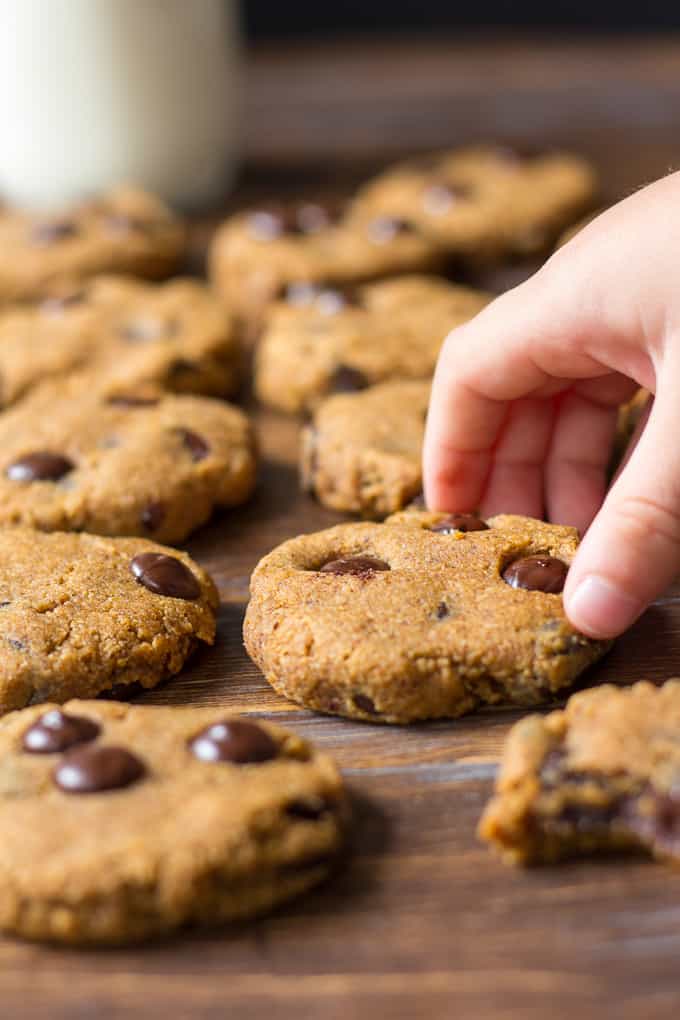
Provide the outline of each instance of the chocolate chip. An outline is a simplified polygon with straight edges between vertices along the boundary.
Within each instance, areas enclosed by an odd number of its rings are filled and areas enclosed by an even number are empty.
[[[278,745],[266,731],[256,724],[244,720],[232,719],[214,723],[188,741],[188,747],[195,757],[205,762],[229,762],[235,764],[248,764],[264,762],[277,757],[279,750]]]
[[[56,785],[65,792],[78,794],[93,793],[126,787],[137,781],[145,774],[146,770],[142,761],[124,748],[109,746],[103,747],[84,747],[67,753],[53,771],[52,776]]]
[[[318,796],[309,796],[311,797],[295,799],[287,804],[285,810],[287,815],[293,818],[304,820],[314,821],[318,820],[330,810],[330,803],[322,797]]]
[[[132,559],[130,565],[131,572],[139,583],[155,594],[187,600],[197,600],[201,594],[201,587],[193,574],[179,559],[160,553],[150,552],[139,554]]]
[[[438,620],[442,620],[450,615],[450,611],[446,603],[443,601],[438,604],[436,611],[436,616]]]
[[[5,472],[7,477],[14,481],[28,482],[40,480],[45,481],[57,481],[76,467],[73,462],[64,456],[46,451],[40,451],[24,455],[8,465]]]
[[[319,572],[340,575],[347,574],[367,578],[376,572],[387,571],[391,569],[389,565],[381,559],[369,556],[353,556],[355,557],[342,558],[329,561],[319,567]]]
[[[24,643],[20,640],[16,638],[11,637],[7,637],[6,639],[9,645],[18,651],[24,651],[26,647]]]
[[[375,706],[375,705],[371,698],[361,693],[358,693],[352,696],[354,704],[359,710],[371,715],[378,715],[379,713]]]
[[[452,514],[429,526],[429,530],[442,534],[451,534],[457,532],[469,532],[489,530],[488,525],[482,520],[476,516],[471,514]]]
[[[409,221],[401,218],[391,217],[380,217],[370,222],[368,226],[367,231],[369,239],[376,244],[385,244],[391,242],[398,236],[415,232],[415,226]]]
[[[357,392],[366,388],[370,384],[365,376],[358,370],[343,364],[339,364],[330,380],[329,391],[334,393]]]
[[[313,203],[306,203],[298,206],[273,206],[267,209],[257,210],[249,215],[247,221],[250,232],[257,239],[263,241],[274,240],[283,236],[310,235],[318,233],[329,226],[335,218],[329,207]]]
[[[72,237],[76,236],[78,232],[76,224],[69,220],[53,220],[39,223],[34,226],[31,232],[31,239],[34,244],[43,246],[47,246]]]
[[[443,181],[434,181],[427,185],[422,194],[422,204],[426,213],[433,216],[444,215],[457,203],[468,201],[473,193],[470,186]]]
[[[168,372],[171,378],[175,380],[181,375],[195,372],[197,367],[195,363],[188,360],[187,359],[177,358],[169,365]]]
[[[129,407],[145,407],[156,406],[159,402],[159,398],[147,396],[140,394],[122,394],[108,396],[107,403],[114,406]]]
[[[84,290],[75,290],[58,295],[52,295],[45,298],[40,305],[40,311],[48,315],[61,314],[69,308],[82,303],[85,300],[86,294]]]
[[[193,461],[198,462],[203,460],[209,456],[211,448],[206,440],[198,434],[188,429],[180,427],[175,430],[180,437],[183,444],[189,452]]]
[[[156,531],[162,523],[165,518],[166,512],[166,507],[161,501],[156,502],[152,502],[143,509],[140,515],[140,520],[143,527],[150,532]]]
[[[562,560],[549,556],[530,556],[515,560],[506,567],[502,573],[503,580],[512,587],[555,594],[561,593],[563,589],[568,570],[567,566]]]
[[[290,284],[286,290],[285,297],[287,303],[299,306],[309,306],[314,304],[320,313],[326,315],[334,315],[346,308],[352,306],[356,307],[360,305],[358,289],[348,286],[330,286],[305,282]]]
[[[163,321],[153,318],[139,318],[128,322],[121,325],[118,331],[123,338],[129,342],[135,343],[155,341],[164,336],[169,335],[167,325]]]
[[[94,740],[100,733],[100,726],[89,718],[67,714],[58,709],[52,709],[44,714],[30,727],[25,731],[22,742],[23,749],[30,753],[51,753],[62,752],[75,745]]]
[[[654,847],[658,851],[676,856],[680,853],[680,799],[677,793],[655,791],[651,787],[642,791],[641,795],[627,802],[622,813],[627,827]]]

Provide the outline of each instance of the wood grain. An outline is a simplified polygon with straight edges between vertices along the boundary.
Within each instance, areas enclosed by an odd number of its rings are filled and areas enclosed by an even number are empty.
[[[275,696],[245,655],[239,638],[250,572],[259,557],[284,538],[339,521],[297,491],[295,463],[298,425],[289,419],[256,413],[264,460],[258,492],[249,506],[222,516],[195,536],[188,548],[215,575],[223,599],[217,646],[199,656],[182,676],[139,699],[146,703],[215,705],[282,721],[338,756],[353,794],[356,819],[351,854],[334,881],[268,919],[209,934],[191,934],[141,949],[96,953],[55,950],[0,940],[0,1016],[13,1020],[75,1020],[264,1018],[345,1020],[437,1018],[591,1020],[676,1018],[680,990],[680,873],[641,860],[581,864],[528,872],[507,870],[475,838],[475,825],[489,792],[502,739],[519,713],[493,710],[456,722],[389,728],[315,716]],[[266,50],[252,60],[246,125],[250,166],[234,202],[280,192],[321,192],[349,187],[360,169],[399,150],[492,136],[568,142],[595,156],[612,198],[661,173],[680,158],[680,41],[667,39],[538,44],[529,40]],[[587,679],[621,682],[680,672],[680,587],[656,604]],[[204,245],[210,222],[197,225],[197,251]]]

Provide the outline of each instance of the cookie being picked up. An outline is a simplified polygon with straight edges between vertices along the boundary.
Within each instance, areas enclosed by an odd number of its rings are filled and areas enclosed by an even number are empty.
[[[346,524],[286,541],[261,560],[251,578],[251,598],[243,625],[246,648],[275,690],[313,710],[374,721],[401,723],[422,719],[460,716],[486,704],[536,705],[548,702],[570,687],[582,671],[606,652],[610,642],[594,641],[575,631],[567,619],[561,595],[568,568],[579,544],[576,530],[518,516],[503,515],[484,521],[472,515],[406,511],[380,523]]]
[[[332,868],[342,843],[347,807],[341,779],[332,760],[292,733],[275,726],[223,714],[219,709],[135,707],[113,702],[72,701],[62,707],[47,705],[13,713],[0,723],[0,928],[24,938],[73,945],[126,944],[169,933],[186,924],[205,925],[241,919],[263,912],[319,883]]]
[[[661,688],[642,681],[627,689],[608,685],[573,695],[564,710],[524,718],[513,727],[507,739],[495,793],[480,822],[479,835],[497,849],[510,864],[553,863],[561,859],[599,853],[643,852],[680,863],[680,680],[668,680]]]

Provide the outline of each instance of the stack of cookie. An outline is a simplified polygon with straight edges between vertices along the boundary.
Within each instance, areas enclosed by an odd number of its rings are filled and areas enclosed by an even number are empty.
[[[283,412],[311,416],[301,440],[300,470],[303,487],[331,508],[378,520],[403,508],[421,489],[420,456],[429,384],[443,339],[449,330],[475,315],[491,299],[489,292],[450,280],[488,276],[490,268],[530,259],[534,265],[551,250],[562,231],[593,206],[598,188],[593,170],[583,159],[564,153],[526,154],[506,147],[492,146],[456,150],[396,165],[365,184],[344,208],[304,204],[287,208],[273,207],[236,215],[218,230],[210,258],[213,283],[235,310],[246,336],[257,337],[253,387],[260,401]]]

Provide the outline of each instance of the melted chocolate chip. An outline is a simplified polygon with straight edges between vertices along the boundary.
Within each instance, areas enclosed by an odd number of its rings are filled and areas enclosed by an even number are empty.
[[[118,394],[110,396],[107,400],[107,403],[114,406],[127,407],[145,407],[156,406],[159,402],[159,398],[130,393],[131,394]]]
[[[318,233],[333,223],[334,215],[328,207],[313,203],[306,203],[298,206],[276,207],[256,211],[250,214],[247,221],[250,232],[256,239],[264,241],[274,240],[283,236],[303,236]]]
[[[23,651],[26,649],[26,645],[19,639],[12,637],[7,637],[6,639],[8,644],[13,648],[18,651]]]
[[[210,453],[210,447],[207,441],[200,435],[186,428],[178,428],[176,431],[180,438],[183,444],[189,452],[193,461],[198,462],[207,458]]]
[[[77,235],[78,231],[76,224],[69,220],[53,220],[39,223],[34,226],[31,232],[31,239],[34,244],[43,246],[47,246],[73,237]]]
[[[354,704],[359,710],[371,715],[378,715],[379,713],[374,703],[371,698],[361,693],[358,693],[352,696]]]
[[[451,534],[457,532],[469,532],[489,530],[488,525],[482,520],[476,516],[471,514],[452,514],[429,526],[429,530],[442,534]]]
[[[85,299],[86,295],[85,290],[75,290],[61,294],[48,296],[41,302],[40,307],[41,312],[48,315],[61,314],[69,308],[82,303]]]
[[[358,289],[348,286],[330,286],[305,282],[289,284],[285,296],[287,303],[299,306],[308,306],[314,304],[323,315],[334,315],[346,308],[352,306],[357,307],[360,303]]]
[[[512,587],[555,594],[562,592],[568,571],[568,567],[562,560],[548,556],[530,556],[515,560],[506,567],[502,573],[503,580]]]
[[[140,515],[140,520],[143,527],[150,532],[156,531],[160,526],[165,518],[166,512],[166,506],[161,502],[152,502],[143,509]]]
[[[330,382],[329,391],[335,393],[346,393],[357,392],[366,388],[370,384],[365,376],[358,370],[344,364],[340,364],[336,369]]]
[[[285,811],[288,816],[296,819],[312,821],[317,821],[329,811],[330,807],[329,802],[322,797],[318,796],[311,796],[304,799],[300,798],[292,801],[287,804]]]
[[[34,481],[57,481],[75,468],[74,463],[64,456],[46,451],[40,451],[33,453],[27,454],[9,464],[5,471],[6,476],[13,481],[29,482]]]
[[[436,611],[436,616],[438,620],[444,619],[450,615],[450,611],[446,603],[443,601],[438,604]]]
[[[188,743],[189,749],[196,758],[208,762],[229,762],[235,764],[248,764],[264,762],[277,757],[279,750],[278,745],[266,731],[256,724],[244,720],[232,719],[212,724],[192,738]]]
[[[340,575],[348,574],[363,578],[367,578],[376,572],[387,571],[391,569],[389,565],[381,559],[370,556],[355,556],[328,561],[319,568],[319,572]]]
[[[187,600],[195,600],[200,597],[201,587],[193,574],[179,559],[159,553],[150,552],[139,554],[132,559],[130,565],[131,572],[139,583],[155,594]]]
[[[369,239],[376,244],[385,244],[391,242],[398,236],[415,232],[415,226],[409,221],[401,218],[391,217],[380,217],[370,222],[368,226],[367,231]]]
[[[25,731],[22,742],[23,749],[29,753],[48,754],[64,751],[76,745],[94,740],[100,734],[100,726],[89,718],[67,714],[56,708],[47,712]]]
[[[426,186],[422,195],[422,204],[426,213],[433,216],[445,215],[456,203],[468,201],[471,197],[472,193],[470,186],[435,180]]]
[[[627,827],[659,851],[676,856],[680,854],[680,798],[677,793],[655,791],[650,787],[642,792],[640,796],[627,802],[623,813]]]
[[[80,794],[101,792],[126,787],[137,781],[145,774],[146,770],[142,761],[124,748],[109,746],[103,747],[84,747],[67,753],[53,771],[52,776],[56,785],[66,793]]]

